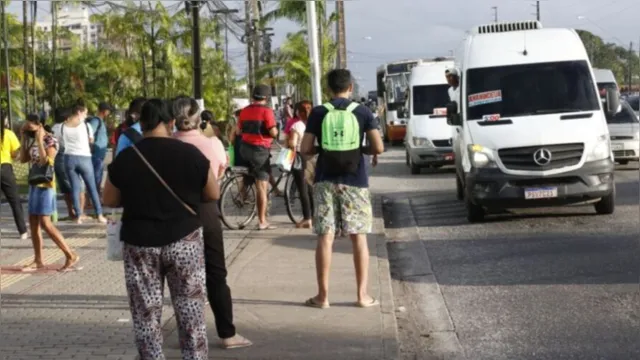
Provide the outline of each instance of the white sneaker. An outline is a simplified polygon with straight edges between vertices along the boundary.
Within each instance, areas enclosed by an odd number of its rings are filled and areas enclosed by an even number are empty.
[[[21,240],[25,240],[29,239],[29,235],[28,232],[26,232],[22,234],[21,233],[20,238]]]

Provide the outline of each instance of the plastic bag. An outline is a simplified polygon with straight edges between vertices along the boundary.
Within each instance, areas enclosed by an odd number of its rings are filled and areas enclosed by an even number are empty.
[[[120,237],[121,224],[120,216],[115,214],[115,211],[112,211],[110,218],[108,220],[106,228],[106,234],[107,242],[106,246],[107,256],[107,260],[112,261],[123,261],[123,243]]]
[[[290,149],[283,148],[279,153],[275,163],[281,171],[287,171],[285,172],[291,171],[292,166],[296,156],[295,152]]]

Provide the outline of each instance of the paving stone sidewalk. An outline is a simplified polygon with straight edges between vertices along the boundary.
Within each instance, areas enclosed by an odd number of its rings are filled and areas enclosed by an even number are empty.
[[[256,343],[252,348],[225,351],[215,348],[216,337],[212,314],[206,309],[211,346],[210,359],[395,359],[397,351],[396,331],[386,251],[381,218],[376,219],[376,234],[370,237],[371,259],[370,272],[371,294],[381,300],[381,308],[361,309],[354,307],[355,285],[350,242],[346,239],[336,240],[332,270],[331,297],[332,309],[321,310],[302,307],[302,301],[315,294],[314,237],[306,230],[295,230],[283,211],[277,210],[272,220],[280,227],[272,232],[244,231],[225,231],[225,248],[229,265],[229,279],[234,299],[234,310],[238,330]],[[77,225],[60,222],[59,227],[81,256],[81,271],[62,274],[52,271],[41,274],[22,274],[4,271],[0,276],[1,301],[0,320],[0,359],[20,360],[45,359],[52,360],[83,359],[132,360],[138,358],[133,344],[129,309],[123,279],[122,263],[105,260],[105,228],[97,224]],[[8,265],[26,264],[32,258],[31,242],[19,240],[12,221],[5,216],[0,221],[1,237],[0,262],[5,269]],[[180,359],[172,307],[167,294],[163,317],[165,333],[165,346],[168,359]],[[49,240],[45,239],[45,257],[47,262],[63,264],[63,256]]]

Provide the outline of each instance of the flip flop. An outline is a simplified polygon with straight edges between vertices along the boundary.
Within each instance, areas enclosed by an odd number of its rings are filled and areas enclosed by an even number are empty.
[[[227,350],[243,348],[252,346],[253,344],[251,341],[243,337],[242,336],[242,341],[236,344],[225,345],[224,343],[221,343],[220,346],[223,349]]]
[[[380,305],[379,301],[377,299],[373,298],[372,299],[371,301],[367,303],[363,303],[359,302],[357,304],[358,307],[363,308],[367,308]]]
[[[316,308],[321,309],[326,309],[330,307],[330,304],[326,303],[322,304],[317,302],[314,298],[310,298],[305,301],[304,305],[308,307]]]
[[[79,266],[72,265],[64,269],[59,269],[58,272],[63,273],[77,271],[83,270],[83,267]]]
[[[277,229],[277,227],[272,225],[268,225],[263,227],[264,226],[259,225],[258,226],[257,230],[262,231],[269,230],[273,230]]]

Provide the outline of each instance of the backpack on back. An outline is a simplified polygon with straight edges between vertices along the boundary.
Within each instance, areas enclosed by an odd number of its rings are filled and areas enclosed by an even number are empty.
[[[330,176],[338,176],[350,174],[356,174],[361,158],[361,134],[359,121],[353,112],[360,104],[353,102],[344,109],[335,108],[332,104],[328,103],[322,105],[329,111],[323,119],[321,129],[321,144],[324,167],[324,173]]]

